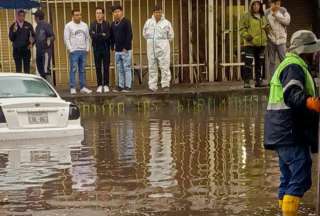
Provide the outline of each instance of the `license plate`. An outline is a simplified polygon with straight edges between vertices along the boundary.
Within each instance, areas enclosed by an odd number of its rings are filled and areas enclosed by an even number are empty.
[[[48,113],[46,112],[33,112],[28,114],[29,124],[48,124]]]

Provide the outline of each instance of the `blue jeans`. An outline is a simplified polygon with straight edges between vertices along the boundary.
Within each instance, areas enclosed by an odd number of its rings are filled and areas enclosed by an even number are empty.
[[[312,179],[311,172],[312,162],[311,155],[309,147],[301,145],[294,146],[282,147],[277,148],[277,152],[279,157],[279,164],[281,173],[279,191],[279,199],[283,199],[284,195],[290,195],[294,196],[303,197],[304,193],[309,190],[312,184]]]
[[[131,88],[132,82],[132,70],[131,66],[132,56],[132,50],[125,52],[116,52],[115,54],[116,66],[118,74],[118,87],[123,88]]]
[[[70,65],[70,79],[69,84],[70,88],[76,88],[76,82],[75,75],[78,68],[80,87],[80,89],[86,86],[86,82],[85,69],[87,52],[85,51],[75,51],[71,53],[70,53],[69,57]]]

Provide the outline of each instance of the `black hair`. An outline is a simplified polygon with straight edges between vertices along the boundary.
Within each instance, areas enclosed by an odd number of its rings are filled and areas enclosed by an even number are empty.
[[[22,14],[20,13],[26,14],[26,11],[19,9],[21,10],[18,10],[17,14]]]
[[[73,15],[77,12],[80,12],[80,9],[73,9],[71,12],[72,16]]]
[[[161,11],[162,10],[161,6],[157,5],[156,4],[153,10],[153,12],[157,11]]]
[[[270,4],[271,3],[281,2],[281,0],[270,0]]]
[[[104,8],[100,7],[96,7],[96,9],[94,10],[98,11],[96,10],[101,10],[104,15]]]
[[[123,9],[121,5],[115,5],[113,6],[112,7],[112,11],[113,13],[116,9],[117,10],[123,11]]]

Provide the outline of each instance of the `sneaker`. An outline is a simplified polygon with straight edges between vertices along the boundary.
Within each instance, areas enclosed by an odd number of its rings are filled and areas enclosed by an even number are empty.
[[[123,89],[120,87],[116,87],[116,88],[112,90],[112,92],[117,93],[122,91]]]
[[[257,80],[255,84],[256,89],[257,88],[266,87],[266,85],[264,84],[262,80]]]
[[[246,89],[251,88],[250,81],[244,81],[244,88]]]
[[[126,88],[121,91],[122,92],[126,93],[131,92],[131,89],[130,88]]]
[[[97,90],[95,91],[98,93],[102,93],[102,86],[98,86]]]
[[[85,87],[83,87],[80,91],[80,93],[87,94],[91,94],[92,92],[93,91]]]
[[[155,93],[157,90],[158,89],[154,89],[151,88],[147,89],[151,92]]]
[[[77,92],[75,88],[71,88],[70,90],[70,94],[73,95],[77,94]]]
[[[104,86],[103,88],[103,92],[106,93],[108,93],[110,90],[108,86]]]

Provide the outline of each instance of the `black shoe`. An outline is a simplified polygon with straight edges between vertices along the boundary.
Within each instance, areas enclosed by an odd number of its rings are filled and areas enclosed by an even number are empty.
[[[117,87],[111,91],[115,93],[116,93],[124,91],[122,90],[124,89],[120,87]]]
[[[260,81],[256,81],[255,86],[257,88],[259,88],[266,87],[265,83],[264,85],[262,81],[263,80],[258,80]]]

